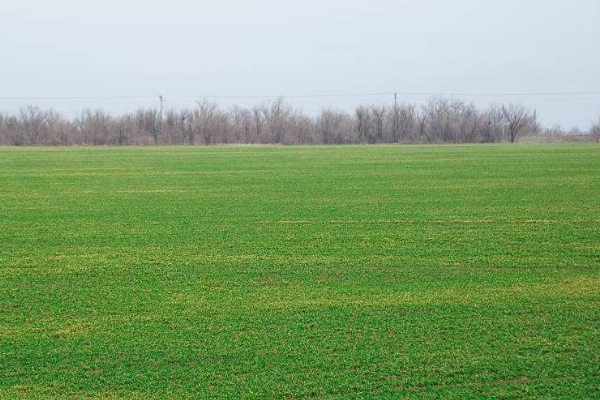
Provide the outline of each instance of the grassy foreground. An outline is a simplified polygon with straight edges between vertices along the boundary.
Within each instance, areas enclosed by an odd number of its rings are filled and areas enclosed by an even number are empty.
[[[600,382],[600,145],[477,145],[467,146],[132,148],[0,148],[0,399],[340,399],[599,398]]]

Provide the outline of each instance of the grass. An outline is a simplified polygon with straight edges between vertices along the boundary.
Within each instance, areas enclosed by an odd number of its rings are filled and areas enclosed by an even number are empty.
[[[0,399],[406,399],[539,398],[588,399],[600,396],[600,145],[475,145],[467,146],[124,148],[0,148]]]

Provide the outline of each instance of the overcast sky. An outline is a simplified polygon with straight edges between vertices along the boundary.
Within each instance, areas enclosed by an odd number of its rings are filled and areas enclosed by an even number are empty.
[[[64,99],[6,99],[10,97],[36,97],[165,95],[167,107],[187,107],[203,96],[249,96],[374,93],[386,92],[469,93],[460,97],[482,106],[490,102],[521,102],[536,108],[545,125],[559,123],[566,128],[576,125],[585,128],[600,115],[600,94],[563,94],[559,93],[600,92],[600,0],[299,0],[173,0],[165,1],[143,0],[3,0],[0,6],[0,35],[3,44],[0,53],[0,110],[13,109],[23,103],[34,103],[71,113],[85,107],[101,107],[113,112],[128,111],[138,106],[157,105],[157,98]],[[360,102],[392,102],[392,96],[289,98],[295,104],[312,113],[327,105],[347,109]],[[213,98],[221,104],[249,105],[265,99],[249,98]],[[401,101],[422,102],[427,95],[400,94]],[[550,95],[521,95],[542,92]]]

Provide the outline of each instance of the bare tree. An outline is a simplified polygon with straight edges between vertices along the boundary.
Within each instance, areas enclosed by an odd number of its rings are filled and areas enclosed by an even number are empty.
[[[24,143],[29,144],[45,144],[44,135],[45,137],[46,132],[44,132],[46,128],[46,117],[44,112],[39,107],[31,105],[29,105],[19,109],[19,117],[24,139]]]
[[[415,106],[410,104],[404,104],[399,107],[399,119],[398,123],[399,135],[399,142],[405,142],[411,140],[415,133],[415,130],[418,124],[416,110]]]
[[[599,118],[597,123],[593,125],[590,132],[591,132],[592,139],[597,143],[600,142],[600,118]]]
[[[481,141],[485,143],[502,141],[502,130],[504,122],[504,117],[501,108],[493,103],[488,109],[481,114],[480,119],[480,127]]]
[[[241,143],[252,143],[253,141],[252,135],[253,127],[253,116],[252,111],[235,106],[230,111],[231,116],[232,132],[234,138],[234,142]]]
[[[508,128],[509,138],[510,143],[514,143],[517,137],[528,130],[532,121],[532,115],[529,109],[521,105],[515,104],[511,104],[509,105],[502,105],[502,112]]]
[[[452,141],[452,121],[451,117],[452,113],[450,100],[442,97],[437,97],[430,99],[430,100],[423,110],[427,117],[427,128],[424,132],[428,142],[445,142]]]
[[[111,144],[110,136],[112,133],[112,119],[108,114],[101,110],[84,110],[76,124],[80,134],[82,144],[101,145]],[[144,112],[140,109],[138,112],[142,121]]]
[[[363,106],[358,106],[355,112],[356,124],[356,128],[358,136],[359,143],[366,143],[369,139],[371,135],[371,122],[370,113],[369,109]]]
[[[370,138],[369,143],[383,143],[384,139],[385,121],[386,109],[385,105],[371,105],[370,110],[374,125],[374,135]]]
[[[0,111],[0,145],[8,145],[10,144],[8,138],[8,131],[6,128],[6,121],[7,117],[2,113]]]
[[[473,104],[468,104],[461,102],[456,104],[455,115],[454,113],[455,121],[455,127],[456,131],[454,135],[455,141],[466,143],[472,143],[477,141],[480,131],[481,119],[479,113]]]
[[[397,102],[397,93],[394,96],[394,105],[390,108],[391,131],[391,139],[392,143],[398,143],[400,135],[400,121],[399,123],[400,117],[400,107]]]
[[[204,145],[208,145],[213,144],[213,137],[216,131],[218,106],[205,100],[198,103],[197,108],[193,110],[193,126],[194,132],[197,132],[201,139]]]
[[[252,116],[253,114],[252,123],[254,132],[257,142],[259,143],[261,142],[261,138],[263,131],[263,124],[264,124],[260,107],[255,106],[252,110]]]
[[[420,113],[417,117],[418,139],[420,141],[424,140],[426,138],[427,132],[427,127],[429,122],[427,113],[426,113],[425,109],[422,109]]]
[[[328,145],[326,144],[340,143],[340,138],[339,140],[340,132],[339,131],[342,126],[344,119],[345,114],[341,112],[334,111],[330,109],[324,109],[321,113],[317,120],[317,129],[320,131],[323,144]]]
[[[261,107],[263,119],[270,134],[269,143],[281,144],[285,142],[288,128],[289,128],[288,123],[293,113],[292,107],[284,102],[283,98],[278,98],[278,99],[269,104],[265,104]]]
[[[35,106],[23,107],[15,113],[0,113],[0,144],[9,145],[155,145],[170,144],[205,145],[235,143],[307,144],[453,142],[497,142],[504,139],[513,142],[532,129],[533,120],[532,113],[522,105],[493,105],[483,111],[460,99],[433,98],[418,110],[414,104],[399,104],[395,101],[393,107],[378,105],[358,106],[353,113],[337,110],[325,109],[314,118],[280,99],[251,108],[236,107],[225,109],[207,101],[201,102],[192,110],[165,110],[149,109],[139,109],[133,112],[114,116],[100,110],[87,110],[72,119],[62,117],[52,110],[43,110]],[[560,126],[539,131],[562,140],[582,140],[581,135],[569,137]],[[590,130],[591,138],[600,142],[600,120]]]
[[[564,132],[564,130],[560,124],[555,124],[550,127],[546,128],[544,131],[545,134],[550,135],[559,134],[563,134]]]
[[[7,144],[16,146],[20,146],[25,145],[25,138],[21,124],[18,117],[14,116],[4,117],[4,128],[5,132],[4,134],[7,139]]]

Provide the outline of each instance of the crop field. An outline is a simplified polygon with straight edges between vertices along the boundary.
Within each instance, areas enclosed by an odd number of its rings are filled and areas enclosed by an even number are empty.
[[[418,145],[412,146],[280,147],[0,148],[0,399],[463,399],[486,398],[539,399],[587,399],[600,397],[600,145]]]

